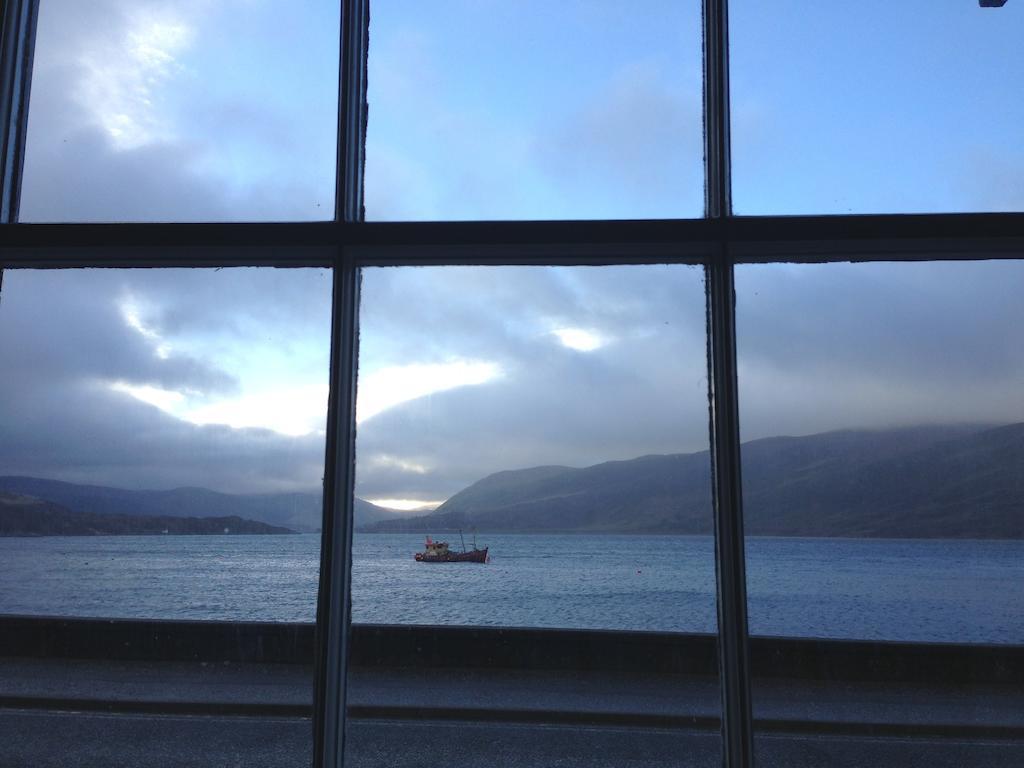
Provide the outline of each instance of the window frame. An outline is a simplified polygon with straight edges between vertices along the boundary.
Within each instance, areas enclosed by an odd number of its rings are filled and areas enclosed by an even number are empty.
[[[330,387],[326,449],[314,712],[314,765],[339,766],[343,763],[348,643],[351,614],[350,589],[354,473],[359,274],[361,267],[395,265],[582,265],[662,263],[701,265],[706,275],[707,342],[715,536],[719,668],[722,703],[723,762],[727,766],[753,766],[753,726],[751,709],[736,359],[734,266],[751,263],[882,261],[981,260],[1024,257],[1024,213],[736,217],[731,212],[727,0],[703,0],[703,38],[706,214],[703,219],[634,221],[364,222],[362,181],[365,145],[369,0],[342,0],[336,204],[333,221],[304,223],[19,224],[17,214],[38,0],[5,0],[0,46],[0,290],[3,270],[18,268],[239,266],[332,267],[333,275]]]

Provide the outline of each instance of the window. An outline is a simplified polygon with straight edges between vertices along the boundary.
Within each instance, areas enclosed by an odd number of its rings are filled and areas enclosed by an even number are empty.
[[[372,119],[368,120],[366,148],[366,216],[368,220],[636,219],[699,217],[703,207],[700,34],[700,4],[692,1],[654,3],[638,14],[611,2],[483,4],[465,1],[424,3],[388,0],[372,4],[367,96]]]
[[[25,397],[3,413],[0,475],[24,477],[71,448],[46,438],[78,423],[88,467],[65,481],[101,484],[106,446],[120,450],[166,490],[176,462],[145,449],[162,425],[216,423],[266,444],[234,468],[252,494],[295,492],[277,472],[300,452],[304,490],[323,490],[318,546],[301,561],[305,603],[275,625],[257,611],[210,610],[231,621],[109,621],[127,602],[101,593],[95,618],[42,620],[23,579],[46,583],[31,543],[4,539],[0,656],[8,657],[0,715],[14,733],[4,757],[36,765],[66,732],[82,765],[136,757],[148,765],[202,764],[227,753],[288,765],[484,763],[509,752],[534,765],[569,757],[587,765],[664,764],[1018,765],[1024,752],[1019,493],[1019,268],[1024,236],[1012,154],[1020,97],[982,67],[1018,70],[1019,4],[964,3],[954,25],[925,4],[913,11],[814,9],[785,24],[785,7],[710,0],[664,3],[630,13],[598,2],[528,10],[467,3],[404,3],[334,2],[177,4],[173,13],[224,16],[232,34],[195,30],[160,4],[105,2],[83,27],[62,0],[7,0],[1,48],[0,386]],[[501,600],[528,571],[490,569],[484,608],[523,617],[471,627],[456,610],[458,570],[443,590],[410,557],[438,518],[415,522],[401,506],[434,505],[507,548],[528,546],[494,523],[510,505],[543,516],[586,494],[560,463],[586,469],[624,462],[623,519],[682,535],[684,521],[704,537],[677,552],[693,564],[653,573],[618,564],[581,620],[574,600],[547,601],[549,622],[518,595]],[[845,57],[879,21],[882,64],[900,52],[897,20],[915,32],[909,52],[976,33],[940,70],[955,101],[926,99],[927,67],[892,80],[876,70],[840,90],[835,79],[871,53]],[[48,378],[79,362],[101,394],[158,415],[145,430],[102,441],[103,410],[43,397]],[[439,611],[360,586],[371,559],[411,572]],[[937,181],[963,146],[979,146],[952,103],[977,107],[981,154],[960,156],[979,193],[956,195]],[[506,469],[516,481],[483,505],[458,509],[456,492]],[[295,582],[277,558],[278,582],[240,576],[270,608]],[[908,110],[883,138],[865,110],[876,99]],[[623,488],[604,478],[606,490],[575,512],[590,526]],[[197,472],[242,450],[229,430],[224,446],[187,457]],[[106,328],[75,310],[117,290]],[[1,509],[46,505],[24,487],[0,491]],[[174,284],[177,306],[147,307],[145,285]],[[286,440],[285,415],[327,425]],[[65,600],[81,617],[89,584],[85,578]],[[119,58],[94,54],[107,36],[120,36]],[[813,54],[838,65],[827,73],[800,64]],[[71,671],[102,667],[107,689]],[[287,394],[288,409],[262,389],[272,380]],[[759,131],[762,97],[779,116]],[[508,401],[475,397],[506,382]],[[406,530],[367,540],[366,525]],[[81,89],[83,75],[99,77],[102,93]],[[119,712],[103,720],[62,711]],[[315,620],[308,600],[319,565]],[[27,351],[52,367],[33,371]],[[41,351],[37,325],[53,332]],[[119,558],[102,542],[89,552]]]
[[[898,7],[874,1],[836,7],[779,1],[767,4],[740,0],[730,3],[733,178],[735,212],[750,215],[1018,211],[1024,206],[1024,194],[1020,182],[1024,150],[1020,137],[1022,105],[1013,85],[1024,65],[1016,41],[1024,26],[1024,14],[1009,4],[993,13],[967,1],[939,6],[925,2],[907,2]]]
[[[24,585],[0,598],[1,613],[114,618],[314,622],[323,498],[306,490],[321,485],[327,401],[331,279],[329,270],[248,268],[217,270],[198,268],[129,270],[12,270],[6,274],[0,342],[11,372],[0,385],[5,408],[1,490],[12,500],[42,499],[53,507],[6,520],[9,533],[33,538],[2,538],[4,583]],[[253,561],[266,561],[267,568],[252,569]],[[296,532],[286,539],[264,534]],[[201,535],[224,532],[241,538]]]
[[[20,207],[21,222],[288,221],[331,219],[334,208],[334,161],[336,149],[338,3],[315,0],[283,18],[277,3],[104,3],[87,8],[66,0],[45,0],[39,4]]]
[[[672,749],[698,765],[720,765],[718,679],[713,660],[717,627],[706,401],[707,386],[703,272],[681,263],[595,266],[364,267],[361,280],[356,498],[413,511],[357,515],[353,546],[352,616],[354,633],[375,633],[378,648],[354,649],[347,687],[357,708],[415,715],[443,733],[454,733],[453,711],[465,708],[507,724],[526,720],[618,723],[619,747],[601,756],[593,745],[583,748],[588,760],[611,760],[643,747],[652,728],[672,724],[657,753]],[[374,726],[393,737],[375,739],[382,760],[395,765],[419,764],[422,746],[400,737],[410,724]],[[414,552],[430,552],[427,538],[444,539],[449,552],[487,552],[487,566],[415,562]],[[516,750],[541,763],[558,756],[558,740],[549,738]],[[491,750],[512,749],[516,734],[504,728],[488,736]],[[346,727],[363,734],[367,720],[350,709]],[[348,754],[357,765],[367,748],[351,747]],[[419,640],[400,646],[397,633]]]
[[[864,731],[877,734],[911,729],[905,715],[883,718],[872,702],[883,699],[917,711],[916,728],[936,730],[940,723],[952,751],[964,762],[988,759],[981,744],[1012,712],[999,705],[1000,693],[1019,689],[998,670],[998,657],[1024,640],[1020,576],[1022,519],[1018,512],[1022,359],[1018,294],[1024,284],[1019,260],[743,265],[737,268],[738,354],[742,408],[745,534],[751,636],[753,643],[816,642],[815,672],[754,662],[752,690],[759,763],[781,760],[777,701],[781,691],[815,682],[814,699],[790,703],[786,716],[813,722],[836,718],[838,708]],[[826,738],[816,747],[822,759],[841,764],[849,746]]]

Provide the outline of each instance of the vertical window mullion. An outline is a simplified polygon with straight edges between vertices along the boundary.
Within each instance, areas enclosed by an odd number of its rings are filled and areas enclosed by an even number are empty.
[[[323,768],[341,766],[343,761],[347,670],[351,614],[351,556],[355,462],[355,429],[356,373],[359,273],[353,259],[340,250],[334,268],[331,370],[324,486],[324,518],[322,532],[320,584],[317,623],[317,669],[314,720],[314,764]]]
[[[334,290],[332,306],[332,346],[327,445],[326,449],[320,583],[317,618],[316,694],[314,704],[314,765],[320,768],[334,768],[343,764],[346,720],[346,690],[351,618],[351,570],[355,461],[355,420],[358,328],[359,272],[351,256],[346,251],[344,242],[339,242],[334,267]],[[335,221],[356,222],[363,220],[363,165],[366,119],[366,59],[368,44],[369,0],[342,0],[339,81],[339,99]],[[334,230],[344,235],[345,227]]]
[[[17,222],[25,144],[38,4],[38,0],[6,0],[2,6],[2,38],[0,42],[0,163],[0,224]]]
[[[714,512],[720,671],[722,698],[724,764],[730,768],[747,768],[753,764],[752,726],[745,566],[736,363],[735,312],[733,268],[723,247],[719,258],[707,267],[708,285],[708,349]]]
[[[707,269],[707,328],[716,565],[720,678],[722,701],[723,763],[728,768],[747,768],[753,765],[753,747],[742,504],[738,394],[736,354],[734,273],[726,226],[731,215],[731,187],[729,117],[727,0],[704,0],[705,201],[707,218],[721,221],[722,237],[717,251]]]
[[[705,216],[710,219],[724,219],[731,215],[730,121],[729,108],[727,0],[704,0],[703,11],[703,38],[705,149]]]
[[[367,65],[369,22],[369,0],[343,0],[338,139],[338,158],[336,204],[336,219],[347,222],[358,222],[364,219],[363,185],[367,108]]]

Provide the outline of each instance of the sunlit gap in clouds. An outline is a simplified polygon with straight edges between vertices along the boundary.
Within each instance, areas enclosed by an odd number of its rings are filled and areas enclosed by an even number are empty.
[[[387,410],[406,402],[456,388],[486,384],[504,375],[502,368],[493,362],[468,360],[455,360],[444,363],[422,363],[388,366],[360,375],[357,405],[357,423],[361,423]],[[405,512],[429,511],[443,504],[444,499],[381,498],[375,497],[365,499],[378,506]],[[430,467],[390,454],[379,454],[363,459],[375,468],[389,468],[416,475],[427,475],[430,471]]]
[[[365,459],[366,463],[375,469],[388,468],[421,476],[429,474],[431,468],[427,466],[397,456],[381,453]],[[366,498],[366,500],[375,505],[395,510],[411,512],[433,510],[439,506],[444,500],[383,497]]]
[[[109,384],[110,389],[116,392],[124,393],[136,399],[154,406],[166,412],[176,416],[176,411],[185,402],[185,396],[180,392],[163,389],[148,385],[134,385],[121,381],[116,381]]]
[[[198,425],[216,424],[237,428],[265,428],[294,438],[314,433],[323,434],[325,429],[325,417],[329,388],[325,383],[302,385],[290,388],[248,393],[236,398],[221,400],[184,411],[181,415],[185,420]]]
[[[399,404],[432,394],[464,386],[485,384],[504,374],[501,367],[494,363],[483,361],[457,360],[445,363],[412,364],[384,367],[372,372],[360,375],[357,408],[357,423],[361,423],[374,416]]]
[[[107,384],[111,389],[151,405],[181,420],[197,425],[222,425],[234,428],[263,428],[294,437],[324,432],[326,407],[329,391],[327,383],[291,383],[243,392],[237,396],[209,399],[202,392],[167,389],[149,384],[135,384],[124,381],[114,381]],[[495,363],[476,360],[454,360],[443,363],[417,363],[384,367],[360,377],[357,419],[360,423],[402,403],[459,387],[484,384],[502,376],[502,368]],[[161,360],[169,360],[171,347],[159,333],[144,322],[139,304],[130,298],[119,304],[124,323],[142,336]],[[400,500],[400,505],[393,508],[417,508],[440,503],[432,500]],[[426,468],[410,465],[400,467],[405,471],[424,473]],[[387,461],[390,457],[378,457],[378,461]]]
[[[120,309],[126,324],[156,346],[154,352],[159,358],[164,360],[168,359],[170,352],[170,346],[164,342],[159,333],[145,324],[140,317],[140,310],[133,299],[127,299],[120,304]]]
[[[203,403],[194,402],[200,395],[164,389],[149,385],[134,385],[121,381],[109,383],[110,389],[127,395],[158,408],[168,414],[197,426],[220,425],[238,429],[249,428],[266,429],[291,437],[300,437],[311,434],[324,434],[325,418],[328,389],[327,384],[311,384],[282,389],[246,393],[236,398],[229,398]]]
[[[607,339],[593,331],[579,328],[564,328],[554,330],[550,333],[556,337],[563,346],[577,351],[586,352],[594,351],[604,346],[608,343]]]
[[[442,501],[437,501],[397,498],[371,498],[365,500],[377,506],[404,512],[426,512],[434,510],[444,502]]]
[[[264,388],[248,388],[236,397],[209,398],[201,391],[189,389],[180,391],[147,384],[134,384],[121,380],[107,382],[110,389],[151,405],[178,419],[198,426],[220,425],[238,429],[250,428],[265,429],[290,437],[300,437],[312,434],[325,434],[325,419],[329,390],[327,383],[273,381],[271,362],[267,362],[267,372],[255,378]],[[161,360],[171,359],[172,347],[158,331],[145,323],[142,303],[130,296],[118,303],[124,323],[136,332],[152,347],[154,355]],[[270,356],[266,350],[252,350],[257,360]]]

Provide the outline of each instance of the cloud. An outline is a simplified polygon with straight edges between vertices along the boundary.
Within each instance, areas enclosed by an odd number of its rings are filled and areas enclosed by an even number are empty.
[[[228,491],[317,490],[322,479],[328,355],[330,279],[321,269],[155,270],[116,270],[6,271],[0,303],[0,353],[6,374],[0,378],[0,474],[24,474],[125,487],[158,488],[197,485]],[[131,297],[136,313],[125,316],[125,297]]]
[[[501,375],[500,367],[485,361],[455,360],[441,363],[419,363],[392,366],[374,371],[364,371],[360,377],[357,421],[362,422],[400,403],[454,388],[483,384]]]
[[[312,436],[290,439],[266,430],[238,430],[220,426],[196,427],[161,412],[156,408],[104,387],[82,385],[20,397],[17,416],[4,418],[5,439],[0,447],[0,467],[3,473],[41,476],[82,483],[103,484],[129,488],[163,488],[198,486],[231,492],[264,492],[288,490],[317,491],[323,475],[323,437]]]
[[[428,361],[436,357],[488,355],[504,374],[477,385],[442,391],[395,405],[360,424],[357,437],[357,494],[371,498],[442,499],[483,476],[497,470],[551,463],[581,465],[651,453],[701,449],[707,446],[706,376],[702,271],[686,267],[653,266],[610,268],[417,268],[368,270],[363,281],[361,336],[362,366],[384,366],[392,358]],[[552,338],[552,328],[584,328],[595,337],[618,340],[583,353]]]
[[[360,407],[376,401],[375,413],[360,419],[357,435],[357,493],[367,498],[439,501],[494,471],[546,464],[578,466],[647,454],[706,450],[708,425],[702,270],[680,266],[631,267],[373,268],[363,274],[360,345]],[[131,487],[194,485],[240,491],[317,488],[323,473],[323,434],[307,426],[325,418],[330,288],[329,274],[319,270],[131,270],[11,271],[5,275],[0,311],[0,350],[6,369],[0,380],[0,471]],[[737,278],[742,429],[745,438],[893,424],[1021,421],[1024,411],[1022,346],[1024,270],[1019,262],[781,265],[740,267]],[[559,342],[552,329],[580,329],[610,342],[583,353]]]
[[[191,44],[195,36],[191,23],[175,10],[147,8],[143,6],[125,18],[126,23],[117,45],[110,39],[90,39],[79,54],[77,63],[81,73],[75,96],[76,102],[93,123],[101,127],[116,149],[130,149],[149,144],[161,138],[174,138],[168,134],[171,127],[162,116],[159,101],[168,82],[183,70],[178,58]],[[105,43],[101,49],[96,43]]]
[[[752,265],[737,269],[737,315],[741,416],[744,439],[780,434],[804,434],[838,428],[965,422],[1009,423],[1024,420],[1024,354],[1020,339],[1024,310],[1019,298],[1024,286],[1024,264],[1018,261],[984,262],[886,263],[808,265]]]
[[[1006,147],[980,146],[967,153],[961,165],[958,181],[966,200],[974,202],[972,209],[997,212],[1024,212],[1024,147]]]
[[[564,347],[583,352],[591,352],[598,349],[606,344],[607,340],[600,335],[588,330],[579,328],[560,328],[551,332]]]
[[[206,361],[185,353],[163,358],[159,353],[160,342],[140,332],[125,318],[120,305],[134,283],[137,289],[160,281],[152,279],[156,273],[168,278],[163,284],[173,293],[175,280],[184,277],[179,270],[135,274],[122,271],[92,270],[47,271],[7,270],[4,276],[0,330],[5,362],[5,381],[27,377],[38,380],[39,386],[58,388],[75,381],[114,381],[172,389],[186,387],[203,392],[220,393],[237,391],[237,377]]]
[[[703,208],[703,120],[699,83],[685,84],[666,67],[652,61],[638,61],[623,65],[590,101],[556,122],[552,132],[537,137],[536,153],[543,170],[555,187],[567,193],[586,188],[602,199],[599,209],[582,212],[585,217],[605,216],[611,218],[672,218],[701,216]]]
[[[320,13],[304,15],[308,41],[300,50],[284,50],[290,37],[279,34],[270,8],[249,3],[187,0],[170,5],[154,1],[102,0],[86,4],[65,0],[42,4],[34,67],[21,206],[23,221],[218,221],[327,219],[333,216],[336,102],[337,37]],[[326,42],[331,58],[326,69],[320,60]],[[224,32],[228,24],[241,28],[239,35]]]
[[[507,375],[477,386],[441,392],[397,405],[362,423],[358,436],[358,490],[371,498],[441,499],[493,471],[552,463],[576,466],[651,453],[701,450],[708,447],[702,273],[684,268],[617,268],[441,268],[370,270],[364,280],[362,343],[368,360],[487,352]],[[1024,325],[1024,267],[1018,262],[743,266],[738,269],[737,285],[742,426],[745,439],[781,434],[806,434],[833,429],[962,422],[1007,423],[1024,419],[1024,358],[1018,332]],[[584,328],[617,342],[584,353],[551,341],[551,328]]]

